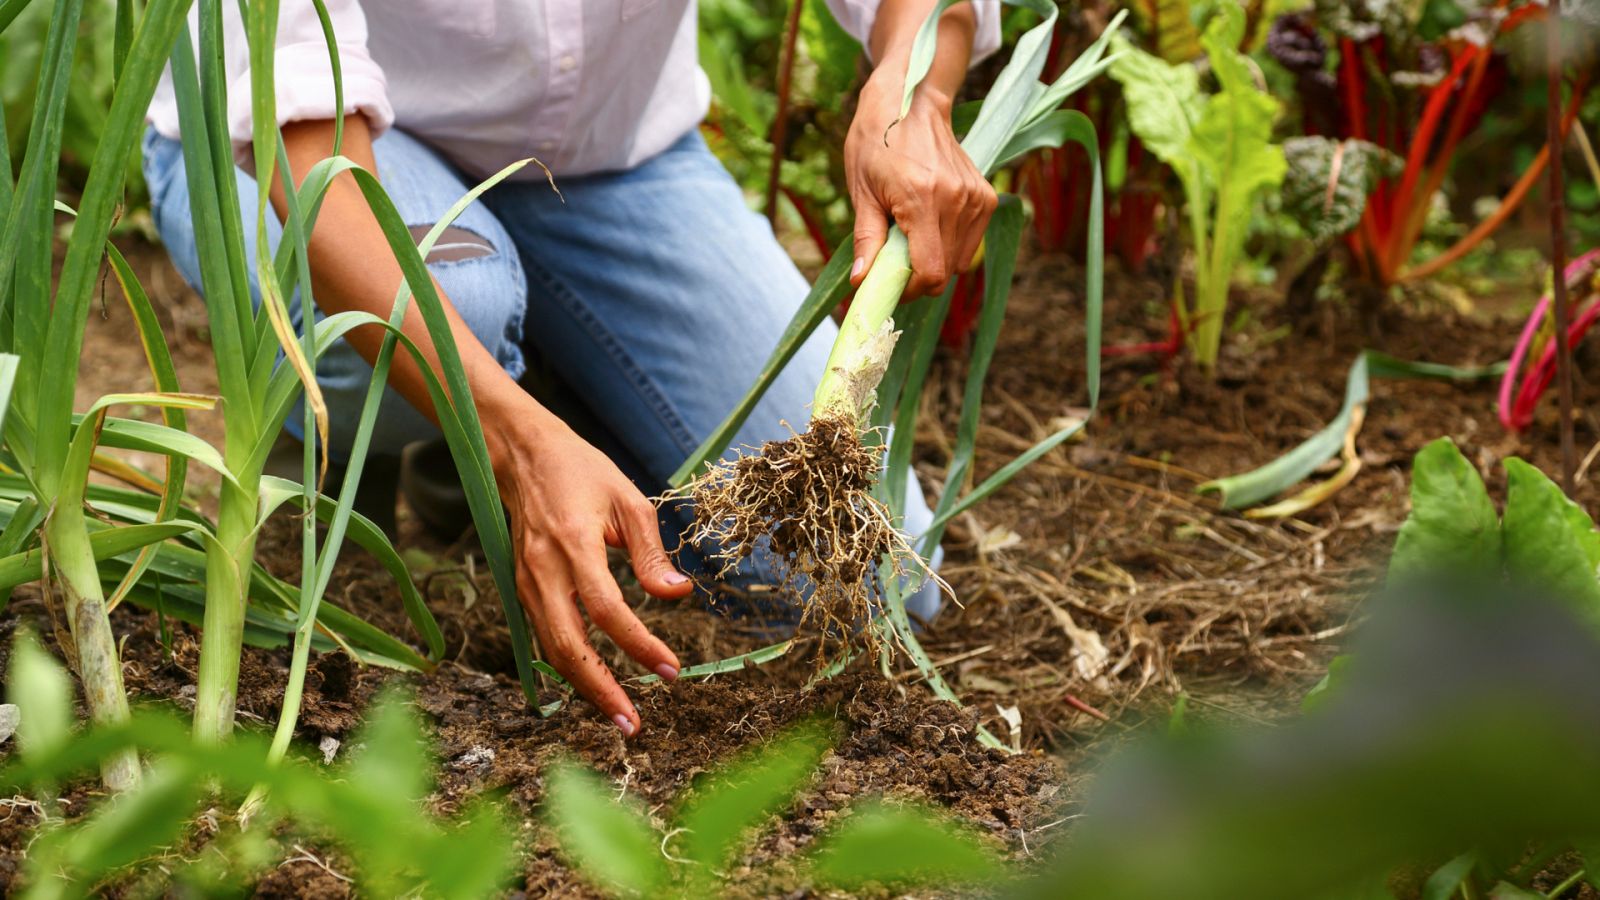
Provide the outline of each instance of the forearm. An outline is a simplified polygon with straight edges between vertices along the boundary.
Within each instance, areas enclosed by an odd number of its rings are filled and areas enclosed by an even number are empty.
[[[344,174],[331,183],[308,241],[313,293],[318,309],[327,314],[359,310],[387,320],[404,274],[352,175]],[[494,456],[501,438],[494,423],[549,416],[506,374],[492,354],[477,340],[441,289],[440,294],[474,399],[483,416],[485,433]],[[333,148],[333,121],[291,123],[282,129],[288,158],[297,179],[303,179],[315,164],[330,156]],[[424,415],[437,423],[437,417],[423,372],[409,352],[395,353],[388,383]],[[373,173],[377,171],[365,118],[352,116],[346,119],[342,153]],[[438,353],[414,301],[402,325],[403,332],[418,346],[433,373],[443,381]],[[376,359],[385,331],[373,325],[351,330],[346,338],[369,363]],[[281,217],[284,199],[280,181],[273,184],[272,200]],[[515,408],[515,416],[504,414]]]
[[[903,92],[904,76],[918,29],[937,4],[935,0],[881,0],[873,26],[869,47],[871,58],[877,62],[873,81],[883,82],[883,77],[889,75],[893,86]],[[947,108],[962,84],[970,61],[976,25],[976,16],[970,3],[956,3],[944,12],[939,21],[937,48],[931,67],[918,92],[931,93]]]

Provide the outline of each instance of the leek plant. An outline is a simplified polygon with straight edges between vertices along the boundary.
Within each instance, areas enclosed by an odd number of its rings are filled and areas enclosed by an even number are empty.
[[[200,239],[201,270],[224,405],[226,471],[214,540],[207,542],[206,596],[195,726],[200,741],[219,742],[231,732],[248,587],[246,572],[263,517],[287,501],[327,516],[332,525],[319,551],[312,516],[303,517],[304,564],[298,601],[293,662],[272,756],[281,760],[293,731],[324,594],[347,529],[371,532],[351,510],[392,354],[403,347],[424,371],[437,416],[454,456],[511,628],[519,674],[531,700],[536,683],[525,619],[516,598],[509,536],[477,414],[442,303],[409,230],[374,175],[337,153],[303,174],[290,172],[276,122],[273,68],[278,6],[274,0],[255,0],[244,12],[251,68],[252,150],[258,188],[254,269],[260,289],[259,308],[253,308],[246,275],[245,244],[228,134],[221,0],[200,0],[199,66],[187,33],[175,44],[171,57],[191,200]],[[305,310],[314,309],[307,243],[324,193],[338,176],[355,180],[406,275],[390,319],[346,312],[317,321],[308,313],[300,335],[291,329],[285,301],[298,288]],[[316,461],[313,437],[325,440],[329,422],[313,376],[317,355],[352,329],[363,326],[378,326],[386,332],[338,502],[322,497],[315,487],[328,463]],[[307,444],[302,485],[262,477],[266,457],[303,387]],[[422,351],[399,331],[413,298],[432,339],[443,372],[435,374]],[[274,258],[265,232],[270,184],[279,177],[285,193],[284,240]],[[317,1],[333,70],[334,108],[343,108],[336,41],[326,9]],[[467,195],[424,243],[431,241],[479,193],[522,166],[518,162]],[[419,617],[433,660],[443,651],[442,637],[418,602]]]
[[[187,1],[117,2],[117,70],[113,98],[76,212],[54,199],[76,38],[85,0],[54,0],[28,140],[15,185],[0,121],[0,398],[8,398],[0,458],[0,604],[16,585],[42,579],[48,603],[59,602],[72,637],[69,648],[92,718],[105,725],[125,721],[128,711],[108,610],[126,599],[203,626],[194,731],[203,744],[221,743],[231,732],[242,642],[296,646],[275,759],[292,732],[310,649],[337,647],[368,663],[429,669],[443,651],[442,637],[393,547],[371,523],[351,512],[379,390],[370,393],[357,452],[337,503],[314,489],[322,472],[308,449],[303,485],[262,476],[267,453],[303,389],[309,435],[327,435],[326,415],[312,374],[317,356],[354,327],[373,325],[389,333],[374,379],[379,386],[396,347],[425,359],[397,329],[413,295],[441,358],[443,382],[426,368],[436,409],[453,450],[508,614],[525,692],[532,698],[536,675],[511,572],[509,540],[476,414],[442,306],[411,235],[374,176],[338,156],[298,178],[286,170],[271,92],[277,4],[258,0],[245,11],[256,88],[250,99],[256,124],[252,144],[260,192],[255,260],[247,260],[227,120],[220,0],[199,0],[199,54],[187,30]],[[221,398],[183,394],[149,299],[121,255],[107,241],[155,82],[171,60]],[[299,287],[306,304],[314,303],[305,244],[324,191],[341,174],[356,179],[407,276],[391,320],[344,313],[292,330],[284,301]],[[157,390],[106,396],[79,415],[72,408],[86,322],[102,258],[106,256],[135,320]],[[408,615],[428,646],[428,657],[321,598],[346,535],[369,550],[399,580]],[[299,588],[271,577],[252,560],[263,521],[287,502],[301,506],[306,550]],[[219,472],[222,488],[215,522],[182,505],[186,474],[191,462]],[[284,241],[274,259],[265,235],[268,184],[281,175],[289,192]],[[226,444],[219,450],[185,431],[184,411],[222,409]],[[102,776],[113,790],[132,789],[141,777],[136,755],[126,749],[106,756]],[[158,453],[168,460],[161,481],[106,453],[103,447]],[[56,214],[76,215],[59,279],[50,290]],[[111,417],[110,409],[126,403],[161,409],[161,424]],[[88,483],[91,469],[112,475],[132,489]],[[7,0],[1,30],[29,0]],[[248,290],[251,265],[262,290],[258,308]],[[319,550],[315,530],[318,518],[333,523]]]
[[[165,391],[103,397],[86,416],[74,417],[72,409],[84,329],[106,242],[122,193],[124,179],[166,52],[183,21],[184,3],[154,3],[136,20],[132,3],[118,3],[119,56],[110,110],[93,157],[62,268],[52,291],[55,188],[67,102],[83,0],[55,0],[42,52],[32,118],[16,184],[4,134],[0,135],[0,351],[7,352],[5,369],[12,402],[4,423],[3,463],[31,489],[24,514],[12,518],[0,538],[8,550],[35,540],[51,603],[59,599],[90,714],[99,723],[115,723],[127,719],[128,709],[105,591],[96,562],[85,501],[90,468],[102,443],[114,444],[121,430],[106,416],[110,406],[134,402],[163,408],[205,408],[211,400]],[[106,757],[101,772],[107,786],[120,791],[139,782],[138,758],[127,751]],[[138,532],[129,551],[164,538],[166,530]],[[167,426],[145,425],[147,435],[183,434]],[[174,439],[167,454],[184,454],[186,442]]]
[[[764,545],[789,562],[786,586],[810,591],[800,623],[829,639],[864,635],[870,643],[905,647],[939,694],[954,699],[916,642],[901,596],[908,578],[923,570],[947,523],[1082,428],[1082,421],[1056,432],[971,490],[964,490],[971,470],[983,384],[1000,328],[1023,225],[1022,208],[1014,197],[1004,197],[985,237],[986,296],[969,371],[956,453],[930,529],[915,548],[894,526],[903,514],[914,419],[950,295],[898,305],[911,271],[905,235],[894,228],[855,296],[815,393],[812,422],[805,433],[714,464],[767,387],[847,290],[848,247],[841,249],[826,266],[751,390],[722,424],[683,465],[673,479],[678,495],[692,497],[697,507],[689,539],[712,545],[726,567]],[[1112,64],[1105,51],[1121,15],[1056,81],[1040,82],[1058,12],[1049,0],[1018,0],[1044,20],[1023,34],[984,102],[959,107],[954,118],[965,131],[962,147],[986,176],[1037,149],[1076,141],[1088,151],[1094,171],[1087,258],[1088,388],[1092,405],[1097,399],[1103,248],[1103,200],[1096,136],[1091,122],[1079,112],[1059,109],[1065,100]],[[918,32],[906,77],[905,109],[932,63],[938,17],[957,0],[940,0]],[[885,468],[881,435],[893,424]]]

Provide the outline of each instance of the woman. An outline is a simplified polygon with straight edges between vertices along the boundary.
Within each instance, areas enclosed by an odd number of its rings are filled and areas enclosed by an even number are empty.
[[[554,174],[559,197],[534,166],[471,205],[429,255],[480,414],[518,554],[518,588],[546,660],[630,736],[641,726],[637,711],[586,638],[582,612],[640,665],[674,679],[679,659],[634,616],[606,565],[605,546],[625,547],[642,587],[657,597],[683,599],[693,587],[666,555],[656,512],[634,481],[653,491],[727,414],[764,362],[808,285],[697,133],[710,93],[696,62],[696,19],[692,0],[465,0],[326,0],[340,50],[345,104],[338,110],[321,25],[310,0],[282,0],[277,41],[277,110],[291,169],[299,179],[332,152],[336,116],[344,119],[343,153],[378,175],[416,236],[425,233],[472,184],[518,159],[534,156]],[[999,44],[998,0],[959,4],[942,15],[933,69],[896,126],[912,39],[934,0],[827,0],[842,24],[864,42],[874,66],[844,146],[850,195],[857,211],[852,280],[859,283],[894,220],[909,234],[913,272],[908,298],[937,291],[973,258],[996,197],[960,149],[949,124],[952,100],[972,56]],[[403,276],[355,184],[347,175],[331,185],[309,243],[314,292],[321,314],[355,309],[386,317]],[[144,161],[157,225],[181,274],[201,286],[173,92],[164,80],[150,111]],[[345,453],[382,334],[362,328],[320,360],[318,375],[333,424],[331,454]],[[782,422],[801,423],[835,331],[825,322],[758,406],[736,443],[755,446],[784,433]],[[397,355],[373,443],[374,453],[396,455],[408,444],[437,435],[423,377],[409,356]],[[251,130],[248,62],[236,5],[224,1],[230,125],[237,158],[246,163]],[[525,389],[530,356],[557,373],[591,427],[583,437]],[[255,185],[240,169],[244,222],[255,221]],[[412,314],[404,329],[427,353],[433,347],[419,316]],[[937,610],[938,594],[929,586],[910,605],[925,617]],[[912,490],[911,531],[930,518],[919,490]]]

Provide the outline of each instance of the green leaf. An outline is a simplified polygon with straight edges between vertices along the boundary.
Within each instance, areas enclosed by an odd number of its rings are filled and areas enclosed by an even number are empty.
[[[86,886],[117,869],[126,866],[176,841],[193,814],[204,785],[186,765],[170,759],[151,768],[136,789],[116,797],[95,812],[83,826],[51,833],[50,842],[34,860],[36,876],[59,877],[62,869]]]
[[[1349,232],[1359,224],[1370,194],[1382,178],[1396,174],[1394,168],[1402,162],[1397,156],[1372,143],[1354,139],[1341,142],[1320,135],[1289,138],[1283,146],[1287,169],[1282,188],[1283,209],[1317,241],[1327,241]]]
[[[703,678],[725,673],[740,671],[746,668],[763,665],[786,655],[795,642],[791,639],[742,654],[714,661],[684,667],[679,673],[679,679]],[[633,679],[633,683],[642,684],[654,683],[661,679],[658,675],[650,674]],[[564,685],[565,679],[559,679]]]
[[[1595,575],[1600,561],[1600,537],[1588,515],[1537,468],[1515,457],[1504,461],[1508,482],[1503,531],[1506,565],[1510,574],[1553,591],[1562,599],[1572,603],[1587,617],[1600,623],[1600,583]]]
[[[651,827],[643,812],[616,799],[598,776],[572,763],[557,763],[546,778],[545,816],[554,829],[563,854],[587,880],[610,891],[653,897],[670,878],[659,844],[661,838]]]
[[[1530,890],[1502,880],[1491,889],[1488,896],[1490,900],[1547,900],[1547,896],[1542,893]]]
[[[674,820],[675,827],[684,829],[680,843],[683,855],[702,866],[718,871],[726,866],[747,832],[790,803],[816,770],[828,748],[827,735],[818,727],[800,727],[743,758],[727,764],[696,789]]]
[[[930,812],[905,807],[877,805],[856,811],[840,826],[822,837],[811,857],[811,869],[820,882],[847,889],[874,883],[892,886],[973,884],[998,878],[1005,871],[997,858],[975,835],[943,821]]]
[[[1365,406],[1369,396],[1369,376],[1388,379],[1477,380],[1496,377],[1504,371],[1503,364],[1484,367],[1456,367],[1439,364],[1406,361],[1369,349],[1358,356],[1348,375],[1344,403],[1333,420],[1310,438],[1281,456],[1250,472],[1217,479],[1199,485],[1196,490],[1203,494],[1216,494],[1224,508],[1239,509],[1254,505],[1284,492],[1307,477],[1326,461],[1339,454],[1357,408]]]
[[[406,701],[391,690],[376,702],[358,739],[359,748],[351,757],[346,776],[352,786],[372,796],[392,798],[402,805],[418,803],[427,794],[429,780],[430,756],[420,737],[418,724]]]
[[[407,616],[428,646],[430,657],[435,660],[441,658],[444,651],[444,640],[436,620],[427,607],[404,560],[384,533],[367,518],[352,511],[347,511],[347,536],[374,557],[397,584]],[[261,480],[262,508],[263,519],[285,501],[303,510],[305,501],[302,485],[284,479],[265,475]],[[326,495],[317,494],[316,519],[326,523],[334,518],[338,504]]]
[[[43,649],[28,630],[19,630],[13,640],[7,683],[7,699],[19,708],[20,718],[17,730],[17,737],[24,759],[30,761],[46,758],[67,739],[71,732],[73,717],[73,692],[66,669]]]
[[[1424,884],[1419,900],[1452,900],[1477,863],[1475,854],[1469,852],[1460,855],[1450,860],[1433,872]]]
[[[1188,0],[1149,0],[1132,6],[1140,13],[1145,29],[1154,36],[1158,55],[1164,61],[1175,64],[1194,61],[1200,54],[1199,31],[1195,25]]]
[[[1123,36],[1115,38],[1116,57],[1110,68],[1110,76],[1122,86],[1127,106],[1128,125],[1146,149],[1180,173],[1194,170],[1189,150],[1199,117],[1205,112],[1208,98],[1200,91],[1198,70],[1191,64],[1170,64],[1134,46]]]
[[[697,476],[707,463],[722,456],[763,395],[818,326],[838,305],[850,288],[848,275],[853,261],[851,242],[842,243],[819,275],[750,389],[723,421],[682,464],[668,482],[674,487],[681,487]]]
[[[1480,572],[1489,576],[1497,575],[1502,557],[1500,518],[1479,474],[1449,438],[1439,438],[1420,450],[1412,463],[1411,512],[1399,531],[1390,565],[1391,577],[1442,571],[1461,573]]]
[[[1348,654],[1341,654],[1330,660],[1326,674],[1307,693],[1301,700],[1301,712],[1310,712],[1320,707],[1332,696],[1336,693],[1340,685],[1347,676],[1346,672],[1354,657]]]

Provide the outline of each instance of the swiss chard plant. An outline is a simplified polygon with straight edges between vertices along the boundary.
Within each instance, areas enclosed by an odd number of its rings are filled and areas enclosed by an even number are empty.
[[[1600,532],[1588,514],[1535,466],[1515,457],[1505,459],[1506,490],[1503,510],[1497,510],[1477,470],[1448,438],[1435,441],[1418,453],[1413,465],[1411,514],[1399,532],[1390,564],[1390,578],[1412,578],[1437,570],[1494,580],[1506,578],[1542,589],[1571,604],[1584,617],[1600,627]]]
[[[724,895],[741,854],[764,824],[790,806],[814,776],[830,745],[825,731],[816,726],[801,726],[702,777],[659,829],[646,811],[623,799],[597,775],[573,763],[559,764],[547,778],[546,817],[566,858],[590,884],[614,896],[705,897]],[[870,803],[859,806],[821,836],[796,864],[815,882],[851,890],[871,884],[902,888],[993,883],[1006,873],[997,856],[979,837],[936,814],[913,807]]]
[[[1359,217],[1343,231],[1358,270],[1379,289],[1429,276],[1464,256],[1506,221],[1536,184],[1549,159],[1549,147],[1542,148],[1490,214],[1445,250],[1425,260],[1414,259],[1436,197],[1451,171],[1461,148],[1483,121],[1490,103],[1506,82],[1506,62],[1496,43],[1526,22],[1544,17],[1543,4],[1496,0],[1470,10],[1463,4],[1346,3],[1341,0],[1319,0],[1311,11],[1286,14],[1274,23],[1267,45],[1272,56],[1295,76],[1307,134],[1374,145],[1404,162],[1377,180]],[[1582,97],[1575,91],[1564,119],[1570,127]]]
[[[1123,42],[1110,74],[1123,86],[1130,127],[1143,146],[1173,169],[1182,187],[1195,267],[1195,295],[1192,301],[1176,298],[1175,308],[1195,362],[1209,372],[1216,366],[1233,274],[1242,259],[1253,207],[1263,194],[1278,187],[1287,168],[1282,147],[1272,141],[1273,127],[1281,105],[1258,86],[1249,61],[1238,49],[1245,36],[1245,12],[1233,3],[1220,4],[1199,40],[1217,89],[1204,90],[1200,68],[1189,62],[1175,64]]]

